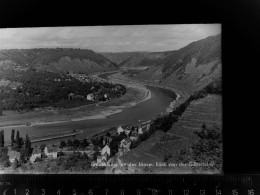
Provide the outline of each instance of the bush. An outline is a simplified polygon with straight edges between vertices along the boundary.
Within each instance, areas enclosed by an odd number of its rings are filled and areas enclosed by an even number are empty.
[[[136,148],[140,143],[140,142],[139,138],[138,140],[134,141],[131,142],[130,149]]]
[[[8,150],[8,148],[6,147],[0,147],[0,163],[4,163],[3,164],[5,163],[6,165],[9,164],[5,161],[9,161]]]
[[[210,129],[206,127],[206,128],[196,132],[196,134],[200,139],[198,143],[194,144],[191,148],[192,148],[193,158],[196,162],[203,162],[214,163],[214,167],[202,167],[203,170],[217,170],[221,171],[222,167],[223,159],[222,136],[220,132],[214,127]]]
[[[19,166],[17,158],[15,158],[15,160],[13,164],[13,168],[14,170],[18,168]]]
[[[9,159],[8,159],[4,161],[3,164],[4,167],[9,167],[11,164]]]
[[[167,154],[163,156],[165,157],[164,158],[163,162],[167,162],[171,157],[172,159],[172,154]]]

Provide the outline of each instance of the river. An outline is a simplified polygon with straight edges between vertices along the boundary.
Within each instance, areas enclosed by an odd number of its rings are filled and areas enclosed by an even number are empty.
[[[139,120],[149,120],[163,112],[168,108],[170,104],[174,99],[176,97],[174,93],[168,90],[150,86],[145,86],[150,90],[151,94],[151,98],[145,101],[139,103],[134,106],[126,108],[119,113],[113,114],[106,118],[100,119],[90,119],[78,121],[71,121],[60,123],[29,126],[25,126],[15,127],[14,129],[19,131],[21,136],[25,136],[27,134],[33,139],[52,134],[60,134],[66,132],[70,132],[74,129],[79,129],[83,132],[76,137],[81,138],[88,137],[111,127],[117,126],[125,124],[135,124]],[[12,127],[6,127],[2,128],[5,132],[5,140],[10,140],[10,136]],[[61,140],[56,140],[57,142]]]

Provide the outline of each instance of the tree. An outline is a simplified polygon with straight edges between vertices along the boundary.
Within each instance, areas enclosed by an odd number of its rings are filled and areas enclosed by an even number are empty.
[[[65,141],[62,140],[60,143],[60,148],[62,148],[66,146],[67,145]]]
[[[111,137],[111,136],[110,132],[107,132],[106,135],[107,137]]]
[[[101,147],[103,147],[103,141],[104,139],[102,135],[99,140],[98,145]]]
[[[5,131],[1,130],[0,135],[0,147],[4,147],[4,132]]]
[[[76,140],[73,140],[73,146],[74,148],[78,148],[80,145],[80,141],[78,139],[74,139]]]
[[[216,127],[208,128],[204,125],[202,126],[206,128],[204,130],[202,127],[201,131],[194,132],[200,139],[198,143],[194,144],[191,148],[192,148],[193,158],[196,162],[203,162],[214,163],[214,165],[212,168],[211,166],[207,167],[202,166],[203,171],[204,170],[216,170],[216,169],[220,171],[222,169],[222,165],[223,159],[222,160],[223,155],[222,140],[222,136],[218,128]]]
[[[4,115],[3,114],[2,112],[3,108],[2,109],[3,105],[2,107],[2,101],[0,99],[0,116]]]
[[[46,146],[46,144],[41,144],[40,147],[41,151],[43,152]]]
[[[80,143],[80,147],[84,148],[88,146],[89,145],[87,139],[82,139],[84,140]]]
[[[29,161],[30,154],[28,149],[24,148],[23,147],[20,151],[20,160],[22,164],[27,163],[28,159]]]
[[[4,165],[4,167],[6,167],[10,166],[10,163],[8,153],[8,148],[6,147],[0,147],[0,163]]]
[[[140,141],[138,138],[136,141],[132,141],[130,146],[130,150],[131,149],[135,148],[139,145]]]
[[[67,143],[68,148],[69,147],[73,146],[73,144],[71,140],[68,140]]]
[[[15,131],[16,130],[12,129],[11,136],[11,147],[13,147],[15,140],[14,139]]]
[[[13,164],[13,168],[14,170],[18,168],[19,164],[18,163],[18,159],[16,157],[15,160]]]
[[[25,147],[26,149],[30,149],[31,147],[30,139],[29,138],[27,134],[26,133],[25,143]]]

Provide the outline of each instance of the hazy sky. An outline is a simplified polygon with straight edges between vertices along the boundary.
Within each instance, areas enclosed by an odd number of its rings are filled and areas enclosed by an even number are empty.
[[[221,24],[188,24],[186,25],[144,25],[122,26],[102,26],[80,27],[55,27],[33,28],[12,28],[0,29],[0,49],[21,48],[54,48],[58,47],[81,48],[90,49],[99,52],[109,52],[132,51],[163,51],[179,49],[194,41],[202,39],[212,35],[219,34],[221,31]]]

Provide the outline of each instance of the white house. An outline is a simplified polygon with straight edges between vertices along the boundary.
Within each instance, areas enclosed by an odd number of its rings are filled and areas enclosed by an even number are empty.
[[[102,149],[101,154],[102,156],[106,154],[109,156],[110,156],[110,149],[108,145],[107,145]]]
[[[143,131],[141,127],[138,128],[138,133],[139,135],[144,133],[143,132]]]
[[[20,152],[15,151],[11,150],[9,150],[8,153],[9,159],[12,164],[15,160],[16,157],[18,161],[19,159],[20,161]]]
[[[45,155],[50,158],[57,158],[58,156],[58,149],[54,147],[48,147],[46,146],[44,150]]]
[[[131,141],[135,141],[139,138],[137,136],[133,135],[132,135],[129,137]]]
[[[32,154],[30,158],[30,162],[33,163],[34,163],[37,157],[40,158],[41,158],[41,149],[37,147],[36,146],[33,150]]]
[[[127,136],[128,136],[131,131],[128,129],[126,129],[125,132]]]
[[[87,100],[91,100],[92,102],[94,99],[94,95],[95,94],[91,93],[87,95]]]
[[[120,125],[117,129],[117,133],[120,134],[122,132],[124,132],[124,130]]]
[[[74,96],[74,95],[75,94],[71,93],[69,94],[68,95],[68,100],[72,100]]]

